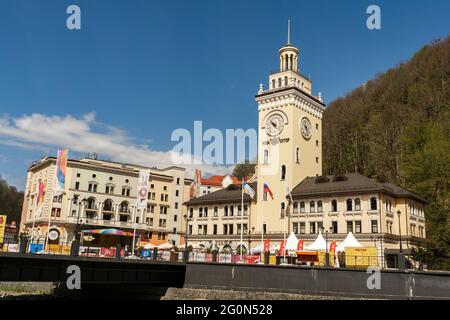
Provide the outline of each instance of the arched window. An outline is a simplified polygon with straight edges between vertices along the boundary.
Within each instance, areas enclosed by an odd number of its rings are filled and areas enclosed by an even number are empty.
[[[288,77],[286,76],[285,75],[284,80],[285,86],[288,86]]]
[[[285,210],[285,203],[283,202],[281,203],[281,207],[280,214],[281,212],[281,217],[284,218]]]
[[[205,207],[204,210],[204,217],[207,217],[208,215],[208,207]]]
[[[300,163],[300,149],[298,146],[296,149],[296,163]]]
[[[323,205],[321,200],[320,199],[317,203],[317,212],[322,212],[323,210]]]
[[[214,217],[217,217],[218,215],[218,208],[216,205],[214,208]]]
[[[276,85],[276,83],[275,79],[272,79],[272,89],[275,89]]]
[[[370,200],[370,209],[373,210],[377,210],[377,199],[376,197],[372,197]]]
[[[193,208],[190,208],[189,213],[189,218],[192,218],[193,216]]]
[[[233,216],[234,214],[234,206],[230,206],[230,216]]]
[[[242,212],[242,208],[241,205],[238,205],[238,211],[237,215],[240,216],[241,216]]]
[[[361,211],[361,200],[358,198],[356,198],[355,201],[355,211]]]
[[[298,206],[298,202],[294,202],[293,205],[293,211],[294,213],[298,213],[298,208],[299,210]]]
[[[203,217],[203,209],[201,206],[199,209],[199,217]]]
[[[246,205],[244,205],[244,216],[248,216],[248,206]]]
[[[304,213],[305,211],[305,202],[301,201],[303,202],[300,202],[300,212]]]
[[[281,180],[285,180],[286,178],[286,167],[287,166],[283,165],[281,167]]]
[[[282,85],[282,79],[280,78],[278,78],[278,87],[281,87]]]
[[[346,202],[346,210],[348,211],[352,211],[352,199],[347,199]]]
[[[331,202],[331,211],[333,212],[337,212],[337,200],[335,199],[334,198]]]
[[[224,209],[224,216],[228,216],[228,206],[225,206]]]
[[[269,152],[268,150],[264,150],[264,164],[268,164],[269,162]]]
[[[313,213],[315,212],[315,203],[316,202],[312,201],[310,203],[310,212]]]
[[[129,213],[129,206],[128,202],[124,201],[120,204],[120,209],[119,211],[123,213]]]
[[[113,211],[113,204],[112,200],[108,199],[103,203],[103,211]]]

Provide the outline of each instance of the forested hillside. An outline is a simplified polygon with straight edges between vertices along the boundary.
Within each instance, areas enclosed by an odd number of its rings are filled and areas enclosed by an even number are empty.
[[[345,96],[332,102],[324,113],[323,126],[324,162],[324,172],[330,174],[353,172],[358,172],[382,181],[392,182],[423,195],[429,202],[426,210],[428,247],[427,260],[435,266],[450,269],[450,221],[449,217],[450,153],[450,37],[445,40],[436,41],[424,47],[408,61],[366,83]]]
[[[0,177],[0,215],[8,215],[7,222],[8,224],[15,220],[18,225],[20,223],[21,211],[22,211],[23,199],[24,195],[23,192],[19,192],[15,187],[8,185],[6,181]]]

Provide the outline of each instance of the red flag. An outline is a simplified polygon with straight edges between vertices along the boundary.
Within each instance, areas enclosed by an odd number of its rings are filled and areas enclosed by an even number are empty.
[[[283,255],[283,254],[285,250],[285,241],[282,241],[280,247],[280,249],[278,255]]]
[[[270,239],[268,239],[264,241],[264,252],[270,252]]]
[[[299,240],[298,243],[297,247],[297,251],[303,251],[303,246],[304,242],[303,240]]]
[[[336,248],[336,241],[332,241],[330,244],[330,248],[329,251],[331,252],[335,252]]]

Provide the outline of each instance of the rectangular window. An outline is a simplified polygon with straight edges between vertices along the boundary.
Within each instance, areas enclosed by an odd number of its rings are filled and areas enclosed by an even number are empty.
[[[263,234],[266,234],[267,232],[267,225],[265,224],[263,224]]]
[[[175,209],[178,209],[178,203],[176,201],[174,205]]]
[[[315,222],[310,222],[310,234],[315,234],[316,232],[316,226]]]
[[[362,233],[362,230],[361,221],[355,221],[355,233]]]
[[[300,233],[297,231],[299,231],[298,227],[298,223],[293,223],[293,227],[292,230],[293,228],[293,233],[296,234]]]
[[[378,221],[376,220],[372,220],[371,223],[371,232],[374,233],[378,233]]]
[[[177,215],[174,215],[174,222],[177,222]]]
[[[229,234],[232,234],[230,235],[234,234],[233,231],[234,226],[235,225],[231,224],[229,226]]]
[[[216,235],[217,235],[217,224],[214,224],[213,227],[213,234]]]
[[[80,182],[75,182],[75,190],[79,190],[80,184]]]
[[[162,193],[161,196],[160,200],[163,201],[164,201],[164,195]]]
[[[189,234],[192,235],[192,225],[189,225]]]
[[[318,222],[317,225],[317,233],[319,232],[323,232],[324,228],[323,227],[323,222]]]
[[[352,232],[353,234],[353,221],[347,221],[347,233]]]
[[[179,190],[176,190],[175,196],[178,197],[179,195]]]
[[[336,221],[332,221],[332,233],[333,233],[337,234],[338,232],[338,222]]]
[[[307,233],[306,232],[305,227],[305,222],[300,222],[300,232],[298,233],[303,234]]]
[[[176,183],[178,186],[180,183],[180,178],[177,178]]]
[[[223,226],[223,234],[226,235],[228,234],[228,226],[229,225],[225,224]]]

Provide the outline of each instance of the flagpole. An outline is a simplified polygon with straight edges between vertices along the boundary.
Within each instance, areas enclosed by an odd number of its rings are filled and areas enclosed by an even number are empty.
[[[244,208],[243,204],[244,190],[244,177],[242,180],[242,184],[241,201],[241,224],[240,243],[240,260],[242,263],[243,259],[243,216]]]
[[[51,221],[51,211],[49,211],[48,214],[48,224],[46,237],[46,241],[45,245],[47,250],[49,251],[49,236]],[[60,158],[60,154],[58,149],[58,155],[55,168],[55,172],[53,184],[54,186],[53,190],[56,191],[57,178],[58,170],[58,159]],[[55,196],[57,192],[53,192],[53,196]],[[53,206],[52,204],[52,208],[53,210]],[[44,200],[45,202],[45,199]]]
[[[136,255],[135,254],[135,246],[136,230],[136,213],[139,209],[138,210],[137,206],[133,213],[133,232],[132,249],[132,256]]]

